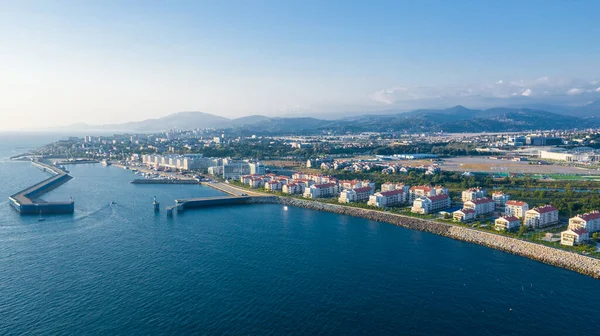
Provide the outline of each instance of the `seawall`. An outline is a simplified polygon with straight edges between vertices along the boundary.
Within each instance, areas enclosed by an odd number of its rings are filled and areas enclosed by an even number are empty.
[[[22,214],[57,213],[74,213],[74,202],[71,200],[64,202],[47,202],[39,199],[40,196],[56,188],[73,178],[63,170],[55,166],[39,161],[33,161],[32,164],[46,172],[53,174],[53,176],[10,196],[9,199],[10,205]]]
[[[388,223],[407,228],[431,233],[467,242],[474,243],[535,260],[555,266],[567,269],[599,279],[600,279],[600,260],[575,253],[539,244],[524,241],[519,239],[481,231],[473,229],[430,220],[422,219],[374,210],[338,205],[278,196],[249,197],[248,203],[260,203],[279,204],[306,208],[314,210],[324,211],[364,218],[370,220]]]

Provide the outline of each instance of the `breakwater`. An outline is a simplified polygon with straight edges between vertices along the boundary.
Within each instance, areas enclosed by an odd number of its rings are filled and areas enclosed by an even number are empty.
[[[64,202],[47,202],[39,199],[40,196],[56,188],[73,178],[60,168],[41,161],[32,161],[33,165],[53,175],[53,176],[10,196],[9,199],[11,205],[22,214],[55,213],[72,213],[74,210],[74,202],[71,200]]]
[[[514,238],[445,223],[395,214],[376,210],[365,209],[339,205],[323,203],[315,201],[276,196],[263,196],[259,197],[250,197],[247,203],[260,203],[279,204],[306,208],[314,210],[331,212],[346,215],[364,218],[370,220],[388,223],[407,228],[431,233],[463,241],[477,244],[525,257],[551,265],[567,269],[596,278],[600,280],[600,260],[575,253]]]

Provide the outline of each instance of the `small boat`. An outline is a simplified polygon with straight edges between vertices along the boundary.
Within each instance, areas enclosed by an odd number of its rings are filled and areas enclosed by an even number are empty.
[[[288,206],[284,206],[283,209],[285,211],[289,210],[288,209]]]
[[[42,215],[42,213],[41,208],[39,214],[37,221],[40,222],[45,220],[45,219]]]
[[[116,205],[116,202],[112,201],[111,201],[110,205]]]

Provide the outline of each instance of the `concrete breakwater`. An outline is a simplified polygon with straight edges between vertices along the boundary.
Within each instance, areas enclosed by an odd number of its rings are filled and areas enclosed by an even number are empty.
[[[330,212],[364,218],[370,220],[388,223],[407,228],[431,233],[463,241],[477,244],[525,257],[555,266],[567,269],[600,279],[600,260],[575,253],[539,244],[529,242],[514,238],[445,223],[422,219],[374,210],[358,208],[279,196],[263,197],[249,197],[248,203],[261,203],[280,204]]]
[[[61,168],[55,166],[41,161],[32,161],[33,165],[53,175],[53,176],[21,191],[9,197],[10,205],[22,214],[60,213],[73,213],[74,209],[74,202],[71,200],[63,202],[47,202],[39,199],[39,197],[63,184],[72,178],[66,171]]]

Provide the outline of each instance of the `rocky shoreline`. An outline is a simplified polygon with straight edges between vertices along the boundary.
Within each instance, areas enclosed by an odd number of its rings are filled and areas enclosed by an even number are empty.
[[[279,204],[306,208],[314,210],[323,211],[364,218],[370,220],[388,223],[407,228],[431,233],[463,241],[477,244],[525,257],[555,266],[568,269],[600,280],[600,260],[575,253],[510,237],[485,232],[455,225],[379,211],[318,202],[278,196],[261,196],[259,197],[251,197],[250,203],[258,203]]]

